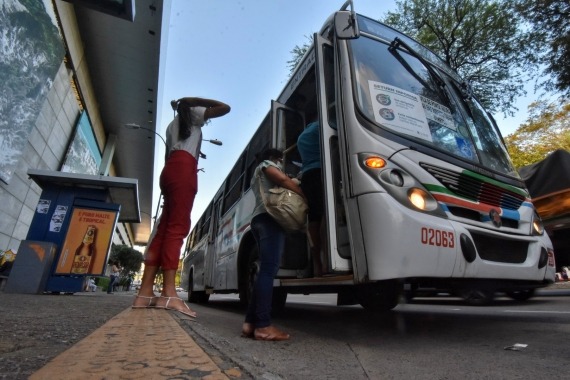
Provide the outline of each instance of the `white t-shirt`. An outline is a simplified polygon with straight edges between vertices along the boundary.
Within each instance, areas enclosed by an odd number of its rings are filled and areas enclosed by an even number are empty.
[[[191,132],[190,137],[184,140],[179,140],[179,115],[177,114],[173,121],[168,126],[166,132],[166,143],[169,154],[176,150],[183,150],[189,152],[198,162],[202,139],[202,127],[205,123],[204,118],[206,107],[199,107],[190,107]]]

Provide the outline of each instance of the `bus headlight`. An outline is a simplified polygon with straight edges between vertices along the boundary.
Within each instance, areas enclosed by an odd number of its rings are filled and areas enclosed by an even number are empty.
[[[363,170],[380,185],[395,200],[406,207],[415,211],[425,212],[438,217],[448,218],[445,212],[435,199],[416,178],[390,160],[378,154],[372,153],[358,153],[358,163]]]
[[[419,188],[411,188],[408,192],[408,198],[413,205],[417,208],[423,211],[431,211],[437,209],[437,201],[428,193],[424,190]]]
[[[533,228],[533,235],[543,235],[544,231],[544,226],[542,221],[536,211],[535,211],[533,216],[533,220],[532,224]]]

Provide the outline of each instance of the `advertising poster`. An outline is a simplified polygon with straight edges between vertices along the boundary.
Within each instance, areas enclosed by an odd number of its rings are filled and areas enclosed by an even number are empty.
[[[115,227],[118,216],[118,211],[76,207],[72,211],[70,224],[67,233],[54,274],[59,275],[101,275],[103,272]]]
[[[96,140],[90,120],[86,111],[83,111],[77,120],[75,132],[74,136],[68,148],[66,156],[60,169],[62,172],[86,174],[98,174],[98,170],[102,159]]]

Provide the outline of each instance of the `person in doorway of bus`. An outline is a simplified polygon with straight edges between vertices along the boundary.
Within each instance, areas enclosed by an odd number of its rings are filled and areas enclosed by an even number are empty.
[[[322,259],[321,250],[325,241],[322,237],[321,227],[323,226],[324,208],[324,200],[321,163],[320,136],[320,126],[318,120],[308,124],[304,130],[299,136],[297,142],[297,148],[301,157],[302,163],[302,174],[301,187],[307,198],[309,208],[308,217],[308,233],[310,240],[313,269],[313,275],[316,277],[322,277],[328,270]]]
[[[268,197],[269,189],[277,185],[295,192],[304,197],[303,193],[297,182],[287,176],[282,170],[283,153],[279,150],[270,148],[264,151],[259,158],[261,161],[255,170],[251,183],[251,188],[254,193],[256,202],[251,221],[251,228],[259,250],[260,267],[248,307],[247,313],[242,328],[242,336],[251,337],[257,340],[274,341],[288,340],[290,335],[280,330],[271,324],[271,310],[274,278],[278,271],[285,246],[286,233],[278,223],[266,212],[261,192],[262,190]]]
[[[190,216],[197,189],[197,167],[202,139],[202,127],[210,119],[223,116],[231,110],[229,105],[216,100],[194,97],[185,97],[171,102],[171,106],[176,113],[174,119],[168,126],[166,132],[166,155],[165,164],[160,176],[160,188],[164,199],[162,214],[156,223],[146,250],[144,262],[145,266],[140,288],[132,304],[133,309],[151,307],[177,311],[194,319],[196,315],[176,293],[175,278],[184,238],[188,235],[190,228]],[[158,271],[162,269],[163,285],[159,297],[154,292],[154,285]]]

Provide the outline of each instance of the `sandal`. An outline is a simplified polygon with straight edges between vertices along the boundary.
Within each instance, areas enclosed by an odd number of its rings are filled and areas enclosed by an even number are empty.
[[[271,341],[282,341],[290,339],[290,335],[282,331],[275,327],[271,325],[263,328],[256,328],[254,331],[254,340]]]
[[[146,303],[148,304],[142,306],[136,305],[133,304],[130,308],[135,309],[154,308],[156,305],[156,299],[159,298],[155,296],[147,297],[149,296],[144,296],[136,295],[135,298],[135,303],[138,298],[142,299],[147,300]]]
[[[193,311],[181,298],[177,297],[167,297],[161,296],[158,298],[165,299],[166,299],[166,302],[164,306],[154,306],[157,308],[161,308],[163,309],[176,311],[187,316],[195,319],[197,317],[196,312]],[[169,306],[171,300],[179,300],[185,308],[181,309],[170,307]]]

